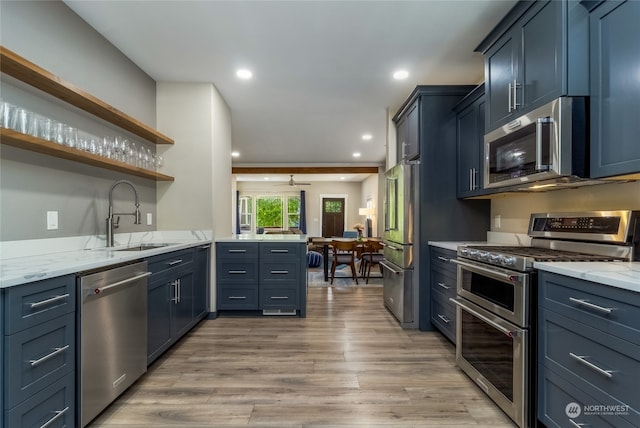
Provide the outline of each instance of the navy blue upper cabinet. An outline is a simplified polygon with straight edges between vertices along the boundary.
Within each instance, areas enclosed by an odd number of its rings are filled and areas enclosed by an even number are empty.
[[[589,94],[588,51],[588,12],[578,1],[572,0],[556,1],[523,1],[518,3],[476,50],[485,53],[486,123],[487,132],[505,124],[519,116],[564,95],[585,96]]]
[[[401,119],[399,119],[397,126],[397,160],[410,160],[419,158],[420,154],[418,138],[419,128],[419,110],[418,101],[415,101],[407,110]]]
[[[591,39],[590,43],[591,55],[591,176],[595,178],[636,173],[640,172],[640,101],[640,1],[610,1],[601,5],[591,13],[590,22]]]

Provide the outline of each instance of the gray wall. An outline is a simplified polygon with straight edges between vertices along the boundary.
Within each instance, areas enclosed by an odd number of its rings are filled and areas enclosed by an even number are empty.
[[[140,194],[144,222],[147,213],[152,213],[154,225],[133,226],[131,219],[122,217],[120,232],[155,230],[156,216],[156,182],[112,171],[0,145],[0,241],[101,234],[105,232],[108,190],[114,181],[125,178],[134,182]],[[155,127],[155,82],[60,1],[31,2],[2,0],[0,4],[0,44],[150,126]],[[133,140],[137,139],[127,133],[27,86],[5,75],[0,76],[0,94],[5,100],[70,124],[99,136],[112,135],[125,135]],[[117,211],[131,211],[133,197],[128,187],[121,187],[114,193]],[[46,230],[46,211],[59,211],[60,229],[52,231]]]

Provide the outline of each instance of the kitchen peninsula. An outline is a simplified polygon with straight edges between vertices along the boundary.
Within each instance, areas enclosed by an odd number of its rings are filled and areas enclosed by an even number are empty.
[[[216,240],[217,310],[262,311],[263,315],[297,315],[306,318],[307,276],[306,246],[307,240],[306,235],[242,234]]]

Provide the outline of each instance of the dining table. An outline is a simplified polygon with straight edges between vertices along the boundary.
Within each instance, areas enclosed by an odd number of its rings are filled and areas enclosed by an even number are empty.
[[[317,247],[322,246],[324,282],[329,281],[329,247],[332,241],[357,241],[358,244],[360,244],[359,255],[364,247],[364,243],[368,241],[376,241],[380,242],[383,240],[379,237],[365,237],[357,239],[352,238],[332,237],[309,237],[309,243]]]

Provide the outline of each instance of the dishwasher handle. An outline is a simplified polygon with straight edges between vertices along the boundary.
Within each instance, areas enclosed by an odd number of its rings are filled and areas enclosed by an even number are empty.
[[[147,272],[110,284],[102,287],[94,288],[94,294],[99,294],[107,290],[138,280],[152,275],[152,272]]]

